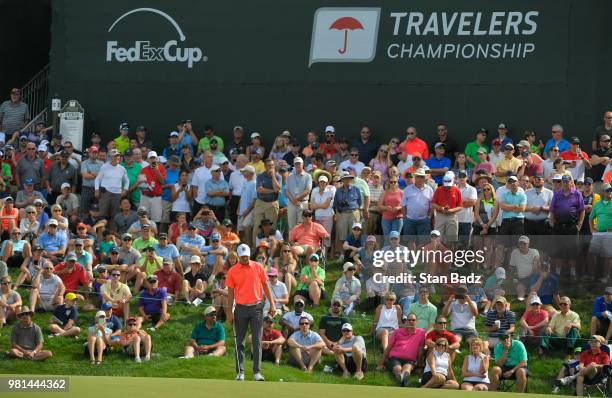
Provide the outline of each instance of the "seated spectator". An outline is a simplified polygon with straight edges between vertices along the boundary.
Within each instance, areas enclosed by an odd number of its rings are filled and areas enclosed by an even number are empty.
[[[385,349],[376,369],[381,370],[386,366],[392,373],[402,387],[409,387],[409,376],[415,368],[423,353],[422,348],[425,341],[425,331],[421,328],[416,327],[417,318],[415,314],[410,313],[405,320],[401,327],[393,332],[390,337],[388,346]]]
[[[178,238],[188,233],[188,227],[189,225],[187,221],[187,214],[182,212],[176,213],[176,222],[172,223],[169,228],[168,235],[169,239],[173,244],[178,245]]]
[[[104,302],[111,304],[113,314],[126,319],[129,315],[129,306],[132,295],[128,286],[120,281],[121,275],[120,270],[114,270],[110,272],[111,280],[101,285],[100,290],[101,295]]]
[[[349,378],[352,372],[357,380],[362,380],[367,369],[367,363],[366,346],[363,337],[354,335],[352,325],[348,322],[343,324],[341,328],[342,336],[333,349],[336,357],[336,362],[343,372],[343,377]]]
[[[451,322],[451,333],[456,336],[459,342],[466,340],[470,345],[470,341],[479,336],[475,327],[475,318],[478,314],[478,309],[476,304],[468,294],[467,290],[464,286],[460,286],[455,289],[456,295],[450,295],[448,299],[445,303],[441,313],[445,317],[450,316]]]
[[[278,274],[278,270],[273,267],[269,267],[267,272],[268,278],[268,283],[271,292],[274,298],[275,305],[277,310],[277,314],[283,314],[283,308],[285,308],[289,301],[289,292],[286,286],[283,282],[279,281]],[[268,302],[267,297],[264,306],[264,313],[268,310],[270,305],[269,300]]]
[[[36,210],[34,206],[29,206],[25,208],[25,212],[24,217],[20,217],[20,223],[19,228],[23,238],[27,240],[31,243],[37,239],[40,228],[40,224],[37,218],[37,214]]]
[[[67,237],[69,233],[68,229],[69,225],[69,220],[63,216],[63,211],[62,206],[54,203],[51,207],[51,215],[50,220],[56,220],[58,223],[58,233],[63,234]]]
[[[226,310],[228,307],[228,297],[229,291],[228,287],[226,283],[227,277],[224,272],[219,272],[215,279],[215,285],[211,292],[211,296],[213,305],[216,309],[219,319],[225,319],[226,315]],[[220,317],[219,314],[223,314]]]
[[[606,344],[606,340],[602,336],[594,335],[589,340],[590,349],[582,351],[580,358],[580,370],[576,378],[576,396],[584,396],[584,387],[585,381],[592,383],[603,375],[604,366],[611,364],[610,363],[610,358],[608,354],[601,349],[602,344]]]
[[[317,252],[321,246],[321,239],[329,239],[330,236],[322,225],[312,220],[312,211],[306,208],[302,213],[302,222],[298,224],[290,231],[289,238],[289,242],[297,244],[293,248],[294,255],[308,257]]]
[[[45,252],[45,256],[55,263],[59,262],[66,252],[67,244],[66,235],[58,232],[58,222],[54,219],[49,219],[46,231],[39,236],[38,240],[38,244],[42,247]]]
[[[580,336],[581,323],[579,315],[575,312],[570,310],[571,306],[571,300],[566,295],[560,298],[560,307],[561,311],[553,315],[548,325],[541,334],[540,347],[539,354],[542,355],[546,351],[554,347],[557,348],[563,347],[567,350],[567,354],[572,354]]]
[[[488,299],[491,300],[500,295],[500,290],[504,290],[504,284],[506,281],[506,270],[502,267],[497,267],[494,273],[485,280],[484,287]]]
[[[148,248],[153,247],[153,249],[159,243],[155,236],[155,232],[151,232],[151,224],[147,223],[141,223],[140,236],[136,238],[133,242],[133,247],[142,253],[145,252]]]
[[[382,351],[385,351],[388,345],[389,336],[396,330],[397,330],[402,322],[402,311],[400,306],[396,304],[396,294],[393,292],[388,292],[385,296],[385,301],[376,308],[374,319],[372,325],[375,329],[376,338],[380,341]]]
[[[99,365],[102,363],[103,355],[110,353],[110,348],[112,343],[111,338],[113,331],[107,323],[107,314],[105,311],[101,310],[96,313],[94,325],[90,326],[88,330],[88,339],[85,346],[86,352],[89,354],[91,365]]]
[[[32,283],[32,288],[30,291],[30,307],[39,311],[53,311],[56,306],[63,303],[64,294],[66,289],[61,278],[54,274],[54,269],[51,262],[42,259],[40,265],[36,265],[36,273]]]
[[[592,316],[590,326],[590,331],[591,335],[599,334],[605,337],[606,342],[612,338],[612,287],[606,287],[603,295],[596,298],[593,305]]]
[[[312,253],[309,258],[309,265],[303,267],[300,274],[300,281],[297,286],[297,290],[295,294],[295,299],[302,299],[305,303],[308,299],[312,304],[313,308],[318,306],[321,299],[326,299],[327,297],[324,284],[325,278],[325,271],[319,264],[319,255]]]
[[[170,259],[174,265],[174,269],[181,274],[184,273],[183,266],[180,259],[180,255],[178,249],[173,243],[169,243],[168,237],[167,233],[161,233],[157,235],[158,244],[154,246],[156,254],[161,257],[165,259]]]
[[[553,395],[559,393],[561,386],[566,386],[570,385],[575,382],[576,379],[581,368],[580,358],[582,353],[582,347],[577,347],[574,352],[574,357],[564,360],[556,379],[554,382],[554,386],[552,391]]]
[[[325,344],[319,334],[310,330],[311,322],[309,318],[302,315],[299,319],[299,330],[295,331],[289,338],[287,344],[289,348],[290,356],[288,363],[293,366],[295,366],[308,373],[311,373],[316,365],[319,361]]]
[[[455,335],[447,330],[446,331],[447,319],[442,316],[437,316],[434,329],[427,333],[425,339],[425,344],[427,352],[428,352],[436,348],[437,341],[443,337],[446,341],[446,349],[452,361],[460,347],[460,339]]]
[[[8,196],[2,201],[0,201],[2,205],[0,208],[0,237],[3,241],[9,238],[9,232],[19,228],[19,210],[15,207],[13,207],[14,203],[14,199],[10,196]]]
[[[274,228],[271,220],[267,219],[262,219],[259,225],[258,231],[255,237],[255,244],[257,248],[262,241],[266,241],[268,244],[270,252],[275,253],[278,246],[284,242],[282,233],[278,229]]]
[[[21,231],[16,227],[10,231],[10,238],[6,240],[2,243],[2,248],[1,252],[2,256],[2,260],[6,262],[8,267],[12,268],[15,267],[20,267],[28,263],[31,256],[31,247],[29,242],[22,238]]]
[[[196,255],[190,257],[189,266],[190,270],[184,274],[184,279],[182,282],[182,286],[183,296],[188,305],[192,303],[195,299],[204,295],[208,285],[207,280],[211,276],[203,271],[200,257]]]
[[[158,278],[154,275],[150,275],[147,279],[147,288],[141,293],[139,301],[139,313],[142,318],[147,321],[149,321],[154,325],[148,330],[155,331],[171,318],[167,307],[167,295],[166,290],[158,287]]]
[[[513,340],[508,332],[503,332],[499,336],[500,341],[494,348],[494,366],[492,370],[491,379],[491,391],[496,391],[502,379],[509,379],[516,380],[516,388],[518,393],[524,393],[526,386],[528,373],[527,360],[528,362],[527,352],[523,343],[518,340]]]
[[[490,302],[484,289],[482,281],[478,281],[473,284],[469,285],[468,290],[468,294],[476,304],[478,308],[479,313],[481,313],[485,317],[490,308],[492,303]]]
[[[483,353],[485,342],[479,338],[473,338],[470,343],[470,352],[464,359],[462,369],[463,382],[461,385],[461,390],[472,391],[487,391],[489,386],[490,381],[488,377],[489,360],[489,356]]]
[[[65,216],[72,224],[76,223],[78,218],[80,205],[78,196],[72,192],[72,186],[68,183],[62,183],[61,188],[61,193],[56,199],[56,204],[60,206],[63,211]]]
[[[182,279],[180,274],[174,270],[173,262],[171,258],[164,258],[163,261],[162,269],[155,272],[154,275],[158,277],[159,285],[160,288],[165,288],[167,292],[168,296],[168,305],[173,305],[174,301],[180,296],[182,285]]]
[[[299,322],[302,317],[305,317],[310,320],[311,324],[315,322],[312,316],[304,310],[305,303],[304,300],[298,298],[294,298],[294,311],[287,312],[282,316],[280,320],[280,324],[282,327],[282,333],[285,338],[287,338],[292,335],[295,331],[299,330]]]
[[[9,358],[29,359],[35,361],[44,361],[52,356],[52,352],[48,350],[43,349],[44,340],[41,328],[32,321],[32,317],[33,313],[28,306],[22,306],[20,311],[17,313],[18,323],[13,326],[11,337],[11,347],[7,354]]]
[[[223,270],[225,262],[229,253],[227,248],[221,245],[220,241],[222,236],[217,232],[213,232],[211,235],[211,245],[201,247],[201,255],[204,256],[205,268],[205,272],[214,275]]]
[[[183,358],[192,358],[197,355],[206,355],[218,357],[222,356],[226,353],[225,340],[225,330],[220,322],[216,320],[217,313],[214,306],[209,306],[203,311],[204,320],[197,323],[192,332],[190,345],[186,345]]]
[[[221,244],[229,251],[234,251],[240,242],[240,239],[237,234],[232,231],[233,223],[231,219],[227,218],[221,223],[221,228],[219,229],[220,239]]]
[[[500,341],[500,337],[507,334],[510,335],[515,332],[516,316],[514,312],[508,309],[508,303],[505,297],[501,296],[494,299],[495,307],[488,311],[486,315],[485,330],[488,334],[488,349],[493,349]]]
[[[151,358],[152,343],[151,336],[145,331],[140,329],[142,319],[138,319],[135,317],[129,317],[126,321],[126,330],[119,335],[119,343],[122,347],[124,352],[128,355],[133,356],[136,363],[141,363],[141,353],[144,353],[144,360],[148,362]]]
[[[286,340],[280,331],[274,328],[274,318],[268,315],[265,315],[263,321],[264,320],[262,338],[262,361],[264,360],[273,361],[277,367],[280,363],[282,352],[282,347]],[[249,344],[253,340],[250,334],[248,337]]]
[[[364,246],[366,237],[362,233],[362,228],[361,223],[356,222],[352,224],[351,232],[347,236],[344,241],[342,249],[344,250],[344,255],[343,257],[344,261],[354,261],[355,256],[359,252],[360,248]]]
[[[542,308],[541,300],[536,296],[532,296],[528,310],[524,313],[520,320],[521,330],[520,337],[524,344],[528,346],[539,346],[541,332],[545,329],[549,321],[549,315],[547,311]]]
[[[415,326],[422,329],[427,333],[433,329],[437,315],[437,307],[429,301],[429,290],[427,286],[421,286],[419,289],[419,300],[411,304],[409,308],[409,313],[415,314],[417,318],[417,323]]]
[[[137,215],[138,219],[129,226],[127,232],[134,235],[138,237],[142,234],[142,225],[149,225],[149,229],[151,230],[152,235],[157,235],[158,229],[156,223],[149,218],[149,213],[146,207],[140,206],[137,210]]]
[[[76,324],[78,319],[78,308],[76,304],[77,296],[73,293],[67,293],[65,297],[64,304],[61,304],[55,307],[53,314],[49,321],[49,330],[51,333],[50,338],[60,336],[71,337],[78,336],[80,329]]]
[[[361,294],[361,284],[358,278],[354,277],[355,271],[355,266],[350,262],[346,262],[343,266],[344,273],[336,282],[333,294],[332,295],[332,301],[339,300],[345,308],[345,315],[349,315],[359,303]]]
[[[281,247],[281,251],[280,256],[276,257],[273,262],[274,266],[278,271],[278,279],[283,282],[290,292],[297,284],[295,277],[293,274],[295,272],[297,265],[297,261],[293,254],[290,243],[284,243]]]
[[[198,256],[201,254],[200,250],[205,244],[205,239],[201,235],[197,234],[197,228],[195,224],[191,223],[188,227],[188,231],[187,234],[179,236],[177,241],[177,245],[181,256],[181,262],[184,264],[188,264],[193,256]]]
[[[367,297],[365,302],[363,302],[360,306],[363,311],[368,312],[384,302],[384,297],[390,290],[391,284],[386,280],[380,280],[376,279],[372,276],[367,280],[365,284],[366,294]]]
[[[515,274],[518,281],[516,285],[516,290],[519,301],[524,301],[527,290],[530,287],[532,278],[539,272],[539,268],[540,256],[538,250],[529,247],[530,241],[529,237],[524,235],[519,238],[518,244],[519,246],[512,251],[510,258],[510,266]]]
[[[550,263],[544,261],[541,265],[539,273],[532,276],[531,282],[530,293],[535,294],[540,298],[543,305],[552,305],[558,307],[560,298],[559,291],[559,281],[556,275],[551,272]]]
[[[452,367],[453,357],[448,353],[449,348],[448,341],[443,337],[437,339],[433,348],[428,351],[423,374],[421,378],[421,388],[433,388],[454,389],[458,389],[459,385],[455,378]]]
[[[68,292],[75,292],[79,290],[79,286],[88,286],[92,281],[88,276],[86,270],[77,261],[77,256],[73,253],[69,253],[66,257],[66,261],[62,263],[59,263],[55,266],[54,273],[61,278],[67,293]]]
[[[19,293],[11,288],[11,279],[10,275],[6,275],[0,278],[0,329],[8,323],[6,322],[16,318],[16,314],[20,311],[22,304],[22,300]]]
[[[360,275],[360,279],[366,281],[370,279],[378,270],[377,268],[373,266],[374,254],[377,248],[377,241],[375,235],[369,235],[366,239],[365,244],[360,248],[355,256],[353,261],[356,268],[356,272]]]
[[[349,322],[348,318],[342,315],[342,310],[343,306],[341,300],[337,299],[332,299],[331,306],[329,310],[329,315],[323,315],[320,320],[318,332],[325,344],[323,351],[323,355],[334,355],[334,348],[342,336],[342,331],[341,329],[342,325]]]
[[[113,217],[110,225],[110,229],[118,234],[122,234],[127,233],[130,226],[135,223],[139,220],[137,213],[131,209],[131,203],[129,198],[122,198],[120,202],[120,212],[116,213]]]

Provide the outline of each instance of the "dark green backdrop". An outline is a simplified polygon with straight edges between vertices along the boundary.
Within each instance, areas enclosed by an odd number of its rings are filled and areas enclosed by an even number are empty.
[[[119,123],[146,124],[153,135],[164,138],[178,119],[192,118],[199,133],[204,123],[212,123],[223,136],[228,136],[236,123],[263,133],[268,143],[285,128],[302,137],[308,129],[321,131],[326,124],[334,124],[339,135],[356,136],[361,125],[369,124],[378,135],[403,137],[406,126],[415,125],[426,138],[433,136],[435,121],[446,121],[452,133],[466,142],[480,126],[494,130],[499,121],[507,123],[515,136],[530,127],[546,138],[555,121],[564,125],[568,134],[590,139],[594,127],[600,124],[603,110],[610,107],[611,28],[612,2],[604,0],[475,1],[312,1],[288,2],[279,0],[206,2],[190,0],[172,2],[155,0],[112,2],[61,0],[53,2],[51,63],[52,89],[64,99],[78,99],[85,108],[87,133],[97,131],[107,138],[115,137]],[[319,7],[381,7],[376,56],[370,63],[315,63],[308,67],[314,14]],[[529,36],[393,36],[393,21],[389,12],[482,12],[485,17],[495,11],[535,11],[539,11],[537,32]],[[536,50],[525,59],[389,59],[385,54],[390,43],[494,43],[534,43]],[[120,47],[131,47],[138,39],[159,46],[169,40],[179,40],[180,47],[200,47],[207,60],[188,68],[186,63],[106,61],[106,41],[118,41]],[[128,11],[146,6],[166,12],[179,26],[186,38],[183,43],[171,22],[152,12],[140,12],[128,15],[107,32],[115,20]]]

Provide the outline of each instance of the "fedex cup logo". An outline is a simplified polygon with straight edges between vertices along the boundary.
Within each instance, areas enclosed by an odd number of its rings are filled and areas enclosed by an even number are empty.
[[[380,13],[380,8],[320,8],[315,11],[309,61],[309,67],[313,64],[319,62],[370,62],[375,58]]]
[[[170,40],[159,47],[152,45],[150,41],[135,41],[132,46],[128,48],[120,47],[117,41],[107,41],[106,52],[106,61],[128,62],[181,62],[186,64],[187,68],[192,68],[195,63],[208,61],[208,57],[204,55],[202,50],[198,47],[181,47],[178,40]],[[165,12],[152,8],[139,8],[128,11],[115,20],[108,30],[109,33],[122,20],[128,16],[137,13],[146,12],[156,14],[167,20],[175,29],[179,37],[180,42],[184,42],[186,37],[177,22]]]

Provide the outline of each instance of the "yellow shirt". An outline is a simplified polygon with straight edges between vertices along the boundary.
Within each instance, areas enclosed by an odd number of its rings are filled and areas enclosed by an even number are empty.
[[[116,145],[116,149],[122,154],[129,148],[129,137],[126,137],[120,136],[116,138],[115,137],[114,141]]]
[[[120,282],[118,284],[117,289],[113,289],[111,285],[113,283],[109,282],[104,284],[100,287],[100,291],[104,296],[104,294],[110,297],[112,301],[117,301],[123,299],[127,299],[131,296],[129,287],[125,284]],[[112,306],[117,307],[116,303]]]
[[[255,162],[250,162],[246,164],[254,167],[256,174],[259,174],[264,172],[265,170],[265,166],[264,162],[260,160],[261,161]]]
[[[552,330],[553,334],[560,336],[565,336],[566,333],[564,329],[566,325],[570,323],[575,324],[580,324],[580,319],[579,315],[575,312],[569,310],[565,315],[560,312],[554,315],[551,320],[549,324]]]
[[[499,172],[504,172],[504,174],[510,171],[516,174],[519,169],[523,164],[521,160],[513,156],[511,159],[507,159],[505,156],[499,160],[496,165],[496,170]],[[506,184],[506,178],[505,174],[503,177],[496,177],[496,180],[501,184]]]

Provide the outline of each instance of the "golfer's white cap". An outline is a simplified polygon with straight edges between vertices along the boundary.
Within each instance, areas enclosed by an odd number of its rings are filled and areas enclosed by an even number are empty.
[[[240,244],[237,249],[237,253],[239,257],[246,256],[250,256],[251,254],[250,248],[249,246],[245,244]]]

